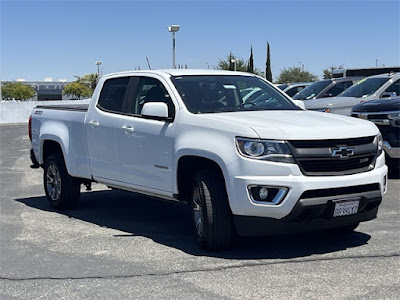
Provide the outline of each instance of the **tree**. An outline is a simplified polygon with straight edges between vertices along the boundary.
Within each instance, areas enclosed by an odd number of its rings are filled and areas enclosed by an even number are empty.
[[[271,64],[270,53],[270,49],[269,42],[267,42],[267,53],[266,66],[266,70],[265,75],[266,73],[266,79],[271,82],[272,82],[272,77]]]
[[[343,67],[343,65],[341,65],[338,67],[337,67],[333,65],[332,66],[328,68],[323,70],[323,78],[325,79],[329,79],[333,77],[333,71],[337,69],[342,69]]]
[[[234,64],[231,60],[235,59],[236,67],[236,71],[245,72],[249,71],[248,70],[248,62],[246,62],[241,58],[236,57],[231,53],[227,56],[226,60],[219,60],[217,65],[214,69],[221,70],[229,70],[234,71]],[[259,68],[254,68],[253,72],[251,73],[261,76],[263,76],[263,72],[258,69]]]
[[[64,87],[63,94],[69,96],[75,96],[79,99],[82,97],[90,97],[92,94],[92,90],[85,84],[76,81],[69,84],[68,84]]]
[[[2,98],[7,99],[11,99],[24,100],[32,98],[36,95],[36,93],[35,89],[28,85],[24,84],[20,82],[7,82],[9,83],[5,83],[2,87]]]
[[[73,77],[77,78],[76,82],[84,84],[89,86],[92,91],[92,94],[95,89],[99,79],[99,77],[97,73],[91,73],[83,76],[82,77],[74,75],[76,76]]]
[[[252,73],[254,73],[254,66],[253,55],[252,48],[251,46],[251,51],[249,60],[248,65],[247,72]]]
[[[283,69],[280,74],[276,80],[279,83],[285,83],[302,82],[306,82],[317,81],[319,77],[307,71],[303,71],[302,68],[298,67],[292,67],[287,69],[285,68]]]

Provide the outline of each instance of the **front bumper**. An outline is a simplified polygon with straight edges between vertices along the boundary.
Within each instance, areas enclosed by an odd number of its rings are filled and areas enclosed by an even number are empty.
[[[345,200],[356,197],[366,197],[362,195],[371,192],[371,190],[362,191],[363,187],[374,185],[374,189],[375,193],[373,198],[380,197],[386,192],[388,168],[386,167],[384,153],[377,158],[375,168],[370,171],[350,175],[336,176],[304,176],[297,165],[291,164],[263,162],[258,162],[247,158],[245,162],[239,160],[228,166],[228,171],[231,175],[226,183],[230,207],[234,216],[267,218],[278,221],[288,217],[294,210],[298,203],[306,203],[302,199],[307,198],[307,206],[318,205],[329,205],[330,201]],[[282,202],[276,205],[272,204],[256,202],[251,199],[248,192],[248,185],[263,185],[288,188],[288,192]],[[303,197],[307,193],[313,193],[311,197]],[[253,174],[250,176],[241,176],[237,174]]]
[[[321,230],[337,228],[343,227],[374,219],[377,215],[378,207],[382,200],[381,194],[379,190],[369,192],[355,193],[341,196],[341,197],[350,199],[359,199],[359,205],[357,213],[353,215],[338,217],[333,217],[334,201],[339,197],[323,197],[311,199],[300,199],[295,206],[289,215],[282,219],[254,217],[234,215],[234,223],[237,233],[242,236],[255,236],[283,234]]]
[[[383,148],[387,155],[391,158],[397,159],[400,158],[400,148],[398,147],[392,147],[389,142],[385,141],[384,140],[383,147]]]

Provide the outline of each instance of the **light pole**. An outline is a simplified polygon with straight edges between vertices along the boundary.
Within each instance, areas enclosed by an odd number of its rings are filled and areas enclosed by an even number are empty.
[[[177,68],[176,67],[175,62],[175,32],[179,31],[180,25],[172,25],[168,27],[168,31],[171,32],[172,32],[173,36],[173,69]]]
[[[98,68],[97,72],[98,80],[100,79],[100,65],[103,63],[100,61],[96,61],[96,63],[94,64],[96,64]]]
[[[236,60],[234,57],[232,60],[231,58],[231,63],[235,64],[234,65],[234,71],[236,71]]]

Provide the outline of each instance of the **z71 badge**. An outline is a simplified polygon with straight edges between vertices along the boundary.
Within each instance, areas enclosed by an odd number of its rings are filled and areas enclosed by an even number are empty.
[[[35,111],[35,115],[41,115],[43,111]]]

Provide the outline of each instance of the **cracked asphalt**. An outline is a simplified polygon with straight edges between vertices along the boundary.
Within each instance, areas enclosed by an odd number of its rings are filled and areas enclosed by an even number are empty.
[[[239,238],[230,250],[219,252],[204,252],[198,248],[193,237],[189,210],[184,206],[125,192],[112,190],[102,185],[94,184],[92,192],[83,190],[79,210],[58,212],[50,208],[46,201],[42,185],[42,170],[30,169],[29,151],[30,147],[26,125],[0,125],[0,299],[397,299],[400,294],[400,182],[398,174],[393,174],[389,182],[389,189],[383,200],[377,219],[361,224],[355,232],[347,235],[322,233],[258,238]]]

